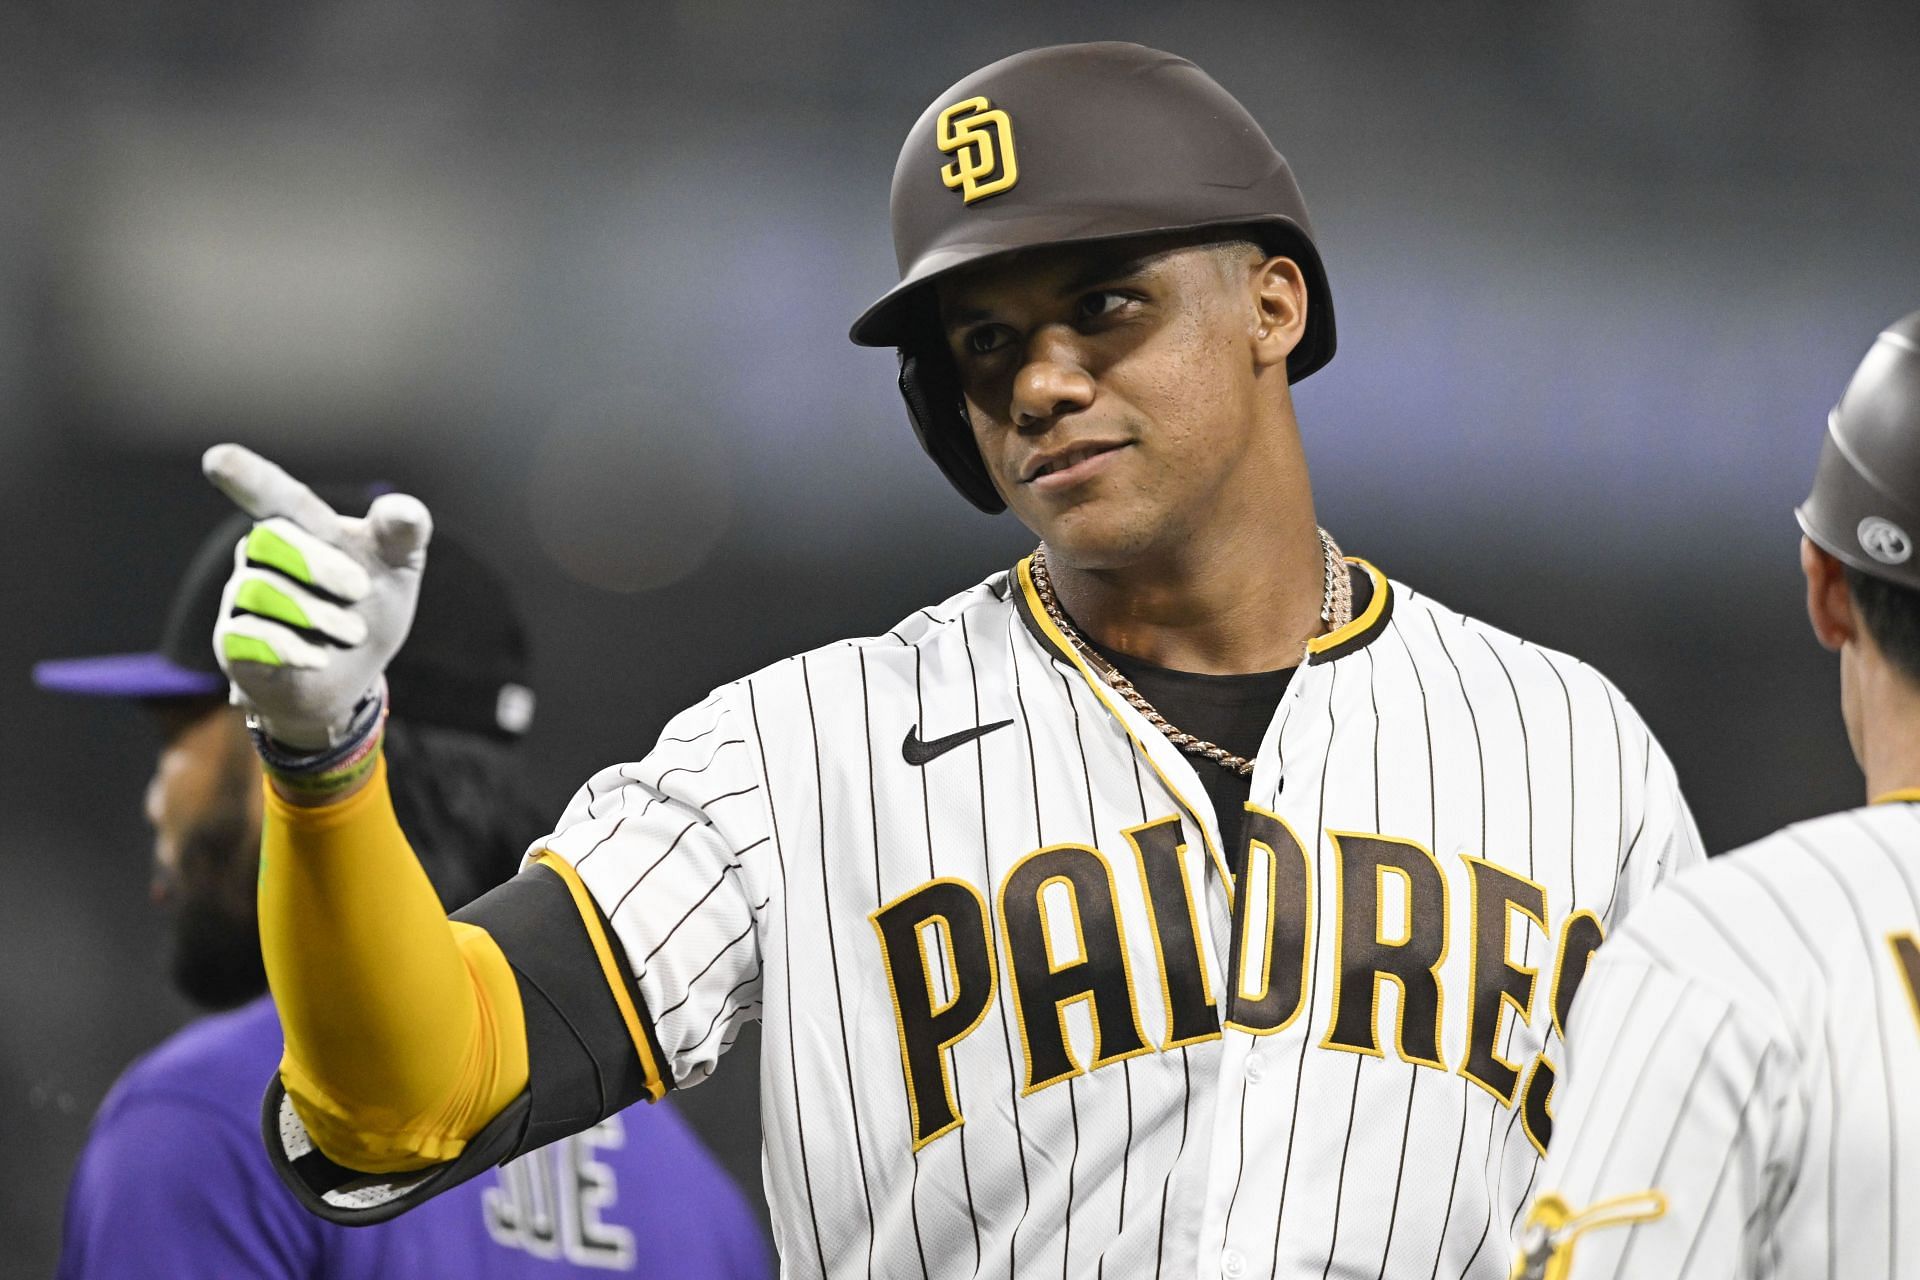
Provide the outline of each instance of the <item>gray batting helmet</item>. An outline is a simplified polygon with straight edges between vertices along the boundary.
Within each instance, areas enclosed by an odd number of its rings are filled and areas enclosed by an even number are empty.
[[[929,285],[958,268],[1021,249],[1206,229],[1250,238],[1298,263],[1310,292],[1306,332],[1288,360],[1289,380],[1297,381],[1327,363],[1335,349],[1332,301],[1302,197],[1287,163],[1241,104],[1196,66],[1182,58],[1130,43],[1094,43],[1041,48],[1013,55],[965,77],[933,102],[911,130],[897,162],[891,197],[893,235],[902,280],[864,312],[850,330],[855,343],[900,348],[902,391],[921,444],[963,495],[988,513],[1005,509],[975,445],[950,357],[935,320]]]
[[[1795,512],[1806,537],[1850,567],[1908,588],[1920,589],[1920,561],[1915,561],[1916,536],[1920,536],[1920,314],[1917,310],[1880,333],[1831,414],[1812,491]]]

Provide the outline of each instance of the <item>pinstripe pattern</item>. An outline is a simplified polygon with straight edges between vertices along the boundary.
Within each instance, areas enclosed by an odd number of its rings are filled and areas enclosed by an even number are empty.
[[[1910,1163],[1920,1148],[1920,1003],[1891,939],[1920,934],[1920,813],[1908,802],[1841,813],[1788,828],[1664,886],[1598,954],[1573,1012],[1568,1069],[1555,1139],[1540,1184],[1572,1210],[1612,1197],[1656,1189],[1667,1201],[1663,1217],[1589,1230],[1568,1242],[1569,1277],[1596,1277],[1920,1277],[1920,1181]],[[1550,1221],[1555,1209],[1544,1202],[1535,1217]]]
[[[1296,672],[1261,745],[1249,793],[1299,835],[1310,870],[1311,919],[1265,924],[1303,930],[1310,962],[1299,1016],[1268,1036],[1235,1030],[1172,1049],[1162,964],[1195,962],[1161,949],[1131,832],[1178,833],[1171,857],[1191,894],[1199,963],[1220,1017],[1241,976],[1227,971],[1238,897],[1207,848],[1218,827],[1190,760],[1098,688],[1034,624],[1017,579],[1001,574],[872,638],[828,646],[728,685],[669,724],[646,759],[595,776],[544,844],[575,863],[632,961],[669,1070],[681,1088],[704,1078],[747,1017],[762,1016],[765,1171],[785,1273],[792,1276],[1498,1276],[1538,1161],[1511,1103],[1464,1077],[1477,936],[1466,857],[1487,859],[1544,891],[1546,930],[1513,913],[1503,967],[1539,970],[1525,1007],[1504,1006],[1488,1043],[1525,1078],[1540,1053],[1558,1054],[1549,1013],[1559,923],[1582,907],[1610,924],[1671,869],[1699,859],[1698,842],[1660,750],[1614,689],[1582,663],[1526,645],[1394,585],[1388,611],[1331,656]],[[1346,928],[1339,920],[1338,846],[1328,831],[1412,842],[1432,852],[1447,898],[1425,912],[1450,939],[1440,965],[1442,1071],[1398,1056],[1399,986],[1381,981],[1374,1020],[1386,1053],[1375,1057],[1323,1044],[1339,1008],[1374,989],[1363,970],[1334,985]],[[959,1123],[916,1146],[910,1086],[902,1018],[873,919],[940,880],[963,883],[985,904],[994,988],[977,1021],[937,1054]],[[1089,997],[1024,1012],[1006,911],[1036,911],[1056,975],[1092,969],[1090,943],[1113,929],[1145,1051],[1092,1069],[1099,1006]],[[1068,846],[1107,868],[1111,907],[1051,879],[1025,908],[1001,892],[1016,864]],[[926,1016],[957,1002],[967,965],[933,944],[899,1000],[926,999]],[[1033,1036],[1061,1035],[1079,1072],[1029,1088]],[[898,746],[909,729],[925,741],[999,721],[1011,722],[914,767]],[[1392,935],[1416,905],[1390,895],[1378,929]]]

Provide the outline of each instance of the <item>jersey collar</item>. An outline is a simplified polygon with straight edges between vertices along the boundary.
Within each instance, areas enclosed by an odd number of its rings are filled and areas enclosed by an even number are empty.
[[[1365,574],[1372,587],[1366,607],[1346,625],[1309,640],[1307,664],[1315,667],[1341,659],[1366,647],[1384,631],[1393,613],[1393,594],[1391,581],[1371,563],[1358,557],[1346,557],[1353,571]],[[1076,667],[1083,665],[1078,653],[1047,615],[1032,582],[1030,556],[1019,561],[1009,575],[1014,590],[1010,593],[1025,627],[1050,653]]]
[[[1390,580],[1370,562],[1357,557],[1346,557],[1352,571],[1364,573],[1371,584],[1371,595],[1365,608],[1346,625],[1312,639],[1308,644],[1308,664],[1316,666],[1335,661],[1365,648],[1385,630],[1393,611],[1393,594]]]

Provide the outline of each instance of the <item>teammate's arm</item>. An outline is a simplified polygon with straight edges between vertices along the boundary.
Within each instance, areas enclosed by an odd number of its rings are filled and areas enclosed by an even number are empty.
[[[1666,956],[1648,949],[1635,929],[1599,949],[1573,1007],[1568,1034],[1569,1065],[1541,1187],[1521,1239],[1515,1280],[1568,1280],[1681,1274],[1708,1277],[1745,1275],[1749,1232],[1783,1189],[1778,1152],[1796,1126],[1791,1046],[1768,1028],[1766,1017],[1687,977]]]

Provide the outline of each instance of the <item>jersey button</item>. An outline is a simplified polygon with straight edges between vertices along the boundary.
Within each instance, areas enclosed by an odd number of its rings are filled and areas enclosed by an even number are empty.
[[[1257,1084],[1262,1080],[1264,1073],[1264,1066],[1261,1056],[1256,1052],[1249,1052],[1245,1060],[1243,1069],[1245,1077],[1248,1082]]]
[[[1238,1251],[1231,1249],[1226,1249],[1222,1256],[1222,1274],[1229,1280],[1235,1280],[1244,1275],[1246,1268],[1245,1258]]]

